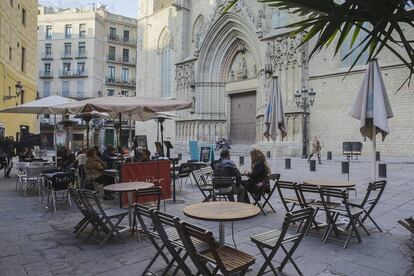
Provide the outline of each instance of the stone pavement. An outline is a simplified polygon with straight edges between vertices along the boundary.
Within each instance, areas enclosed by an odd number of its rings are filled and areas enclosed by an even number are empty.
[[[154,253],[152,246],[146,241],[137,242],[136,237],[125,235],[125,243],[111,241],[100,250],[95,244],[87,244],[72,234],[73,227],[81,217],[75,207],[60,206],[58,212],[52,212],[44,207],[37,196],[24,197],[15,191],[15,179],[0,179],[0,275],[139,275]],[[294,256],[304,275],[414,275],[413,253],[407,245],[410,236],[407,231],[395,222],[399,219],[414,215],[414,165],[400,162],[396,162],[388,165],[388,185],[382,200],[374,212],[374,216],[385,232],[373,231],[371,236],[362,233],[363,243],[351,242],[346,250],[340,244],[330,241],[323,245],[317,233],[308,235],[303,241]],[[283,220],[284,212],[276,193],[272,200],[277,207],[278,213],[266,216],[260,215],[251,219],[234,223],[235,239],[239,249],[257,256],[256,263],[247,275],[255,275],[263,262],[258,250],[250,241],[249,236],[280,226]],[[331,161],[317,166],[317,172],[309,172],[306,161],[299,159],[292,159],[292,170],[279,169],[282,179],[300,181],[307,178],[321,178],[346,179],[345,175],[340,174],[341,163]],[[204,222],[187,219],[182,213],[183,206],[201,200],[198,191],[194,192],[190,184],[177,196],[185,202],[181,204],[167,203],[167,211],[189,221],[210,229],[218,234],[218,224],[213,222]],[[370,163],[362,162],[351,163],[351,181],[357,182],[358,198],[363,197],[366,188],[364,184],[370,180]],[[232,244],[230,223],[226,230],[226,241]],[[292,266],[288,265],[284,271],[286,275],[296,275]],[[278,160],[276,165],[281,168],[283,160]]]

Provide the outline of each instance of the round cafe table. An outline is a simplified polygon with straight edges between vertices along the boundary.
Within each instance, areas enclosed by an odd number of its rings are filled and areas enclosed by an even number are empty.
[[[352,183],[348,181],[333,180],[325,179],[308,179],[303,181],[304,184],[317,186],[321,187],[334,188],[353,188],[356,186],[355,183]]]
[[[129,222],[130,228],[132,225],[132,207],[131,209],[132,203],[132,192],[135,192],[142,189],[145,189],[153,187],[154,185],[153,183],[145,182],[127,182],[123,183],[119,183],[105,186],[104,189],[106,191],[123,193],[121,192],[127,192],[128,196],[129,217]]]
[[[259,214],[260,210],[258,207],[251,204],[237,202],[219,201],[213,202],[207,202],[192,204],[188,206],[183,209],[183,213],[190,218],[207,221],[219,221],[219,240],[222,245],[226,244],[225,243],[225,230],[224,223],[231,221],[237,221],[247,219],[255,216]]]

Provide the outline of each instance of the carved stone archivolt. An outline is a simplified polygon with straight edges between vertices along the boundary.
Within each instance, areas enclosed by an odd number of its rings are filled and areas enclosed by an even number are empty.
[[[260,9],[256,16],[254,14],[250,8],[245,4],[245,0],[240,0],[228,11],[237,14],[245,18],[248,18],[251,23],[255,28],[257,34],[259,38],[263,38],[263,23],[262,23],[265,18],[265,13]],[[219,17],[223,14],[222,12],[227,6],[233,2],[233,0],[216,0],[216,7],[213,13],[209,19],[208,28],[214,24]]]

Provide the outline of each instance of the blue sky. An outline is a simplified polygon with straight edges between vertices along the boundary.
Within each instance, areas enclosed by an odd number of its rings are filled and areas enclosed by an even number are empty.
[[[39,3],[47,5],[58,7],[79,7],[82,5],[87,5],[93,3],[100,3],[108,5],[109,11],[115,13],[127,16],[136,18],[138,11],[138,0],[40,0]]]

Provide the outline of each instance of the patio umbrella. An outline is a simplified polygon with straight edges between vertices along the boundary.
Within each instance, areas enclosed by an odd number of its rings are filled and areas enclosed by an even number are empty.
[[[389,134],[388,119],[394,116],[388,97],[384,83],[377,60],[375,59],[370,61],[361,87],[356,97],[349,113],[350,116],[360,121],[360,131],[365,140],[367,137],[372,140],[373,159],[372,168],[372,180],[375,181],[376,175],[376,135],[381,132],[382,136],[382,140],[384,141],[387,134]]]
[[[270,98],[267,105],[266,110],[264,121],[264,131],[263,135],[268,139],[273,139],[272,166],[276,169],[275,162],[276,164],[276,139],[279,132],[282,136],[282,140],[287,134],[286,129],[285,118],[283,108],[282,97],[277,76],[273,76],[270,87]]]
[[[56,140],[57,126],[56,113],[55,113],[49,109],[50,107],[65,104],[76,102],[76,100],[71,99],[59,96],[50,96],[44,98],[13,107],[1,110],[0,113],[9,113],[32,114],[55,114],[54,127],[54,145],[55,149],[56,159],[57,161],[57,149]]]
[[[90,121],[95,118],[102,118],[109,117],[109,114],[107,113],[92,111],[93,112],[82,113],[75,116],[75,118],[78,118],[84,120],[86,123],[87,139],[87,149],[89,149],[89,134],[90,130],[89,125]]]
[[[54,107],[50,109],[54,112],[65,114],[77,114],[94,111],[101,112],[106,112],[113,118],[118,117],[120,122],[122,121],[122,115],[129,116],[129,120],[142,121],[146,121],[153,118],[156,112],[161,112],[185,109],[192,107],[192,102],[190,101],[174,100],[143,97],[121,97],[112,96],[108,97],[105,97],[90,99]],[[120,125],[119,136],[119,141],[122,141],[121,137],[122,133],[122,128]]]

